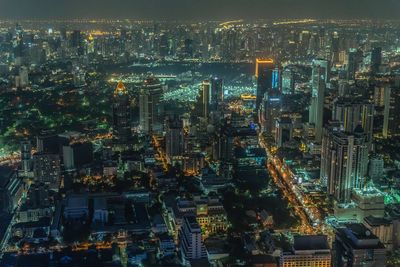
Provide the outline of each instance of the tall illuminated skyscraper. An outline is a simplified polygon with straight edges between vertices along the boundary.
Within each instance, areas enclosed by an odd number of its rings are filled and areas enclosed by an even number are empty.
[[[371,52],[371,67],[370,65],[371,71],[374,75],[375,74],[379,72],[379,69],[382,63],[382,48],[380,47],[374,47]]]
[[[282,72],[282,93],[285,94],[293,94],[294,92],[295,83],[294,82],[294,74],[292,70],[288,68]]]
[[[215,111],[219,109],[223,103],[224,99],[223,82],[222,78],[214,77],[210,79],[212,80],[211,81],[210,106],[211,110],[209,111]]]
[[[309,123],[314,124],[315,128],[315,138],[317,142],[321,142],[322,136],[323,119],[324,101],[326,84],[328,72],[327,68],[329,68],[329,62],[325,60],[314,60],[313,63],[311,83],[312,90],[311,103],[309,111]]]
[[[209,114],[210,98],[210,83],[208,80],[204,80],[202,83],[201,88],[201,92],[202,100],[201,98],[202,104],[202,114],[203,118],[207,118]]]
[[[321,159],[321,181],[328,184],[327,185],[329,195],[333,196],[338,203],[349,203],[351,198],[351,193],[354,188],[361,188],[364,184],[367,172],[368,160],[368,148],[365,140],[366,136],[361,126],[357,126],[353,133],[349,133],[342,131],[341,126],[337,125],[333,125],[329,127],[324,128],[324,136],[322,144]]]
[[[355,78],[355,74],[358,68],[357,63],[358,65],[358,50],[356,49],[350,49],[348,53],[347,62],[347,79],[350,80],[354,80]]]
[[[373,125],[374,105],[367,99],[362,98],[346,97],[340,97],[334,101],[332,115],[332,119],[339,121],[343,124],[343,130],[350,133],[354,132],[357,126],[361,125],[366,135],[366,142],[368,143],[368,147],[371,148],[373,135]]]
[[[129,144],[131,137],[130,109],[130,98],[127,90],[121,80],[117,85],[113,97],[113,141],[115,150],[125,150]]]
[[[163,87],[161,83],[157,78],[153,76],[148,76],[144,81],[142,88],[140,92],[139,100],[140,110],[140,125],[143,132],[148,133],[161,133],[163,126],[163,106],[161,102],[163,94]]]
[[[400,136],[400,123],[399,125],[400,117],[400,89],[396,88],[392,88],[388,86],[383,88],[384,92],[384,116],[383,129],[382,133],[384,138],[387,138],[391,136]]]
[[[183,152],[183,146],[184,142],[183,139],[184,135],[183,130],[183,123],[182,119],[177,116],[170,116],[166,121],[166,136],[165,140],[166,144],[166,153],[168,161],[171,162],[173,161],[175,157],[181,156]]]
[[[265,94],[271,90],[272,90],[273,83],[273,79],[275,67],[274,61],[271,59],[263,59],[257,58],[256,61],[255,76],[257,79],[256,103],[256,110],[258,110],[261,104]],[[276,78],[275,76],[275,80],[277,80]]]

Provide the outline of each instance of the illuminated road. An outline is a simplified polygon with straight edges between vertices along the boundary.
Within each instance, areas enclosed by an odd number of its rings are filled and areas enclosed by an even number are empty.
[[[296,229],[299,233],[306,234],[315,234],[320,232],[319,224],[313,226],[311,222],[314,221],[311,217],[308,207],[303,204],[299,199],[294,190],[294,186],[290,183],[290,177],[287,171],[282,171],[282,167],[278,159],[273,156],[266,143],[262,135],[260,133],[259,140],[260,146],[264,148],[268,156],[269,162],[265,163],[270,175],[273,179],[275,184],[281,191],[290,204],[294,209],[296,214],[300,220],[300,225],[298,229]]]

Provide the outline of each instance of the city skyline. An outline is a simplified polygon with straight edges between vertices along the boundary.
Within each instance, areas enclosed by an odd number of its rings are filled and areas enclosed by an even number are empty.
[[[87,0],[83,1],[73,0],[40,0],[36,1],[26,0],[0,0],[0,18],[5,19],[104,19],[126,19],[173,20],[212,20],[235,19],[265,19],[288,18],[341,19],[398,19],[397,11],[400,7],[400,2],[393,0],[384,0],[380,1],[368,0],[354,0],[350,1],[342,0],[331,1],[327,0],[304,0],[300,1],[286,0],[279,1],[271,0],[254,0],[250,1],[236,0],[220,0],[216,1],[208,0],[199,1],[191,0],[118,0],[114,1],[104,0]]]

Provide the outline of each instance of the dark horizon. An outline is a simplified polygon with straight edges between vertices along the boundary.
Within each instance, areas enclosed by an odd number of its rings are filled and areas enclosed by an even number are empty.
[[[117,0],[113,1],[107,0],[86,0],[82,1],[74,0],[0,0],[0,19],[128,19],[159,20],[212,20],[235,19],[261,19],[294,18],[333,19],[399,19],[400,2],[393,0],[384,0],[380,1],[370,0],[353,0],[349,1],[341,0],[330,1],[306,0],[302,1],[284,0],[247,0],[219,0],[215,1],[209,0],[198,1],[192,0]]]

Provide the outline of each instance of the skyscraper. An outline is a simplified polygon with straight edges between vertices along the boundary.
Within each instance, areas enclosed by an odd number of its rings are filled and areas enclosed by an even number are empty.
[[[350,80],[354,80],[355,78],[355,74],[358,69],[358,50],[356,49],[351,49],[348,51],[347,64],[347,79]]]
[[[343,126],[343,130],[346,132],[352,133],[358,125],[361,125],[366,135],[366,141],[368,144],[369,149],[371,148],[373,135],[373,123],[374,107],[372,103],[367,99],[362,98],[358,97],[340,97],[335,100],[333,106],[332,115],[332,119],[336,120],[341,122]]]
[[[271,59],[263,59],[257,58],[256,61],[255,76],[257,79],[256,103],[256,110],[258,110],[264,97],[265,93],[269,92],[272,88],[273,73],[275,69],[275,65],[273,60]]]
[[[115,150],[124,150],[128,147],[131,136],[130,110],[130,98],[127,90],[122,82],[119,82],[116,87],[113,97],[113,141]]]
[[[185,266],[189,266],[193,265],[198,264],[197,266],[208,266],[208,259],[207,251],[204,245],[202,238],[201,229],[199,225],[194,216],[187,216],[183,218],[183,224],[179,233],[180,248],[182,256],[182,260]],[[204,265],[200,265],[203,261]]]
[[[163,114],[164,110],[161,102],[163,93],[163,87],[161,83],[157,78],[153,76],[149,76],[144,80],[142,88],[140,92],[139,100],[140,110],[140,126],[143,132],[148,133],[161,133],[163,126]]]
[[[280,118],[276,120],[276,125],[275,142],[277,147],[281,147],[287,142],[291,140],[293,135],[293,124],[291,118],[287,117],[280,117]]]
[[[166,139],[165,137],[166,145],[166,152],[167,158],[169,162],[172,162],[175,156],[176,157],[181,156],[183,152],[183,143],[184,145],[183,137],[184,133],[183,132],[183,123],[182,119],[177,116],[172,116],[167,119],[166,123],[167,127],[166,132]]]
[[[313,63],[311,83],[312,90],[311,103],[309,111],[309,123],[314,124],[315,128],[315,138],[317,142],[321,142],[322,136],[323,119],[324,101],[326,84],[328,72],[327,68],[329,64],[327,60],[314,60]]]
[[[32,146],[30,141],[25,141],[21,142],[21,170],[24,175],[27,175],[32,169]]]
[[[282,93],[285,94],[293,94],[294,92],[295,83],[294,82],[294,74],[292,70],[288,68],[287,68],[283,71],[282,76]]]
[[[278,118],[279,118],[282,105],[282,97],[279,91],[275,91],[277,92],[272,92],[265,94],[261,107],[260,112],[261,110],[261,118],[260,122],[263,129],[265,133],[271,136],[275,136],[275,125]]]
[[[379,72],[379,69],[382,63],[382,48],[380,47],[374,47],[371,52],[371,66],[370,64],[371,71],[374,75],[375,74]]]
[[[343,131],[338,124],[334,125],[333,124],[324,129],[324,135],[322,144],[321,159],[321,179],[323,183],[327,182],[327,186],[329,195],[333,196],[338,203],[346,203],[350,202],[351,194],[353,188],[361,188],[364,184],[364,180],[367,173],[368,159],[368,148],[365,139],[365,134],[361,126],[357,126],[353,133],[348,133]]]
[[[400,119],[400,89],[396,88],[392,88],[387,85],[384,89],[384,114],[383,129],[382,133],[384,138],[387,138],[391,136],[396,136],[400,135],[400,123],[399,125]]]
[[[386,249],[377,236],[373,235],[370,230],[360,223],[361,224],[349,224],[336,230],[335,240],[333,244],[333,267],[340,267],[351,266],[354,267],[365,267],[386,266]]]
[[[211,77],[211,91],[210,98],[211,96],[210,103],[210,111],[216,111],[220,109],[222,104],[223,104],[224,98],[223,84],[223,80],[222,79],[217,77],[213,77],[212,79]]]
[[[201,88],[201,92],[202,100],[201,98],[202,104],[202,117],[204,118],[208,118],[209,114],[210,102],[210,83],[208,80],[204,80],[202,83]]]

